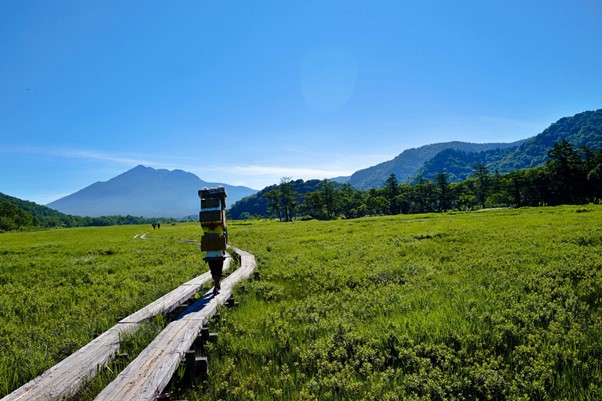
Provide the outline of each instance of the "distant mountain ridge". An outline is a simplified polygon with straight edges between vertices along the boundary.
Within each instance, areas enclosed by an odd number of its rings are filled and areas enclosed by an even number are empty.
[[[358,189],[365,190],[381,187],[391,174],[395,174],[399,182],[415,182],[421,178],[432,181],[439,172],[447,172],[451,181],[460,181],[473,174],[475,163],[482,163],[492,172],[506,173],[520,169],[541,166],[547,159],[547,153],[554,143],[566,138],[576,149],[584,145],[593,151],[602,148],[602,109],[594,111],[588,111],[560,119],[541,133],[530,138],[512,143],[496,143],[478,144],[457,141],[433,144],[406,150],[393,159],[356,172],[349,177],[337,177],[330,180],[339,183],[347,183]],[[198,210],[197,190],[203,187],[224,185],[228,193],[228,202],[231,206],[238,200],[257,193],[253,189],[203,181],[195,175],[181,170],[157,170],[143,166],[138,166],[106,182],[99,182],[47,205],[63,213],[79,216],[127,215],[149,217],[167,217],[180,218],[196,214]],[[259,194],[248,200],[262,210],[266,208],[265,199]]]
[[[498,170],[501,174],[525,168],[540,166],[547,160],[547,153],[554,143],[566,138],[576,149],[584,145],[593,151],[602,148],[602,109],[583,112],[570,117],[565,117],[552,124],[541,133],[530,138],[512,143],[499,143],[477,144],[457,141],[433,144],[406,150],[393,159],[362,170],[358,170],[346,181],[357,189],[365,190],[382,187],[387,178],[394,173],[400,182],[415,182],[420,178],[431,180],[440,172],[447,172],[451,181],[460,181],[471,175],[474,163],[483,163],[491,172]],[[336,182],[342,182],[339,176]]]
[[[446,149],[435,156],[421,167],[410,181],[414,182],[421,177],[432,181],[439,172],[447,172],[451,181],[462,181],[472,174],[474,164],[480,163],[486,166],[490,172],[497,171],[502,174],[525,168],[531,168],[543,165],[548,158],[546,153],[556,143],[564,139],[571,143],[575,149],[586,147],[593,151],[602,148],[602,109],[594,111],[588,111],[569,117],[565,117],[552,124],[541,133],[522,142],[519,146],[487,150],[478,152],[469,152],[459,149]]]
[[[46,205],[63,213],[80,216],[89,216],[93,217],[115,215],[127,215],[149,217],[162,217],[181,218],[199,213],[199,205],[198,190],[204,187],[224,186],[228,195],[228,203],[231,204],[244,197],[252,194],[258,191],[247,187],[207,182],[202,180],[194,174],[180,170],[155,169],[140,165],[105,182],[97,182],[79,191]]]
[[[400,182],[404,182],[409,181],[424,164],[441,152],[448,149],[452,149],[469,153],[485,151],[488,150],[513,148],[518,146],[525,141],[519,141],[511,143],[491,143],[481,144],[456,141],[426,145],[416,148],[407,149],[393,159],[365,169],[359,170],[352,174],[347,182],[357,189],[364,190],[381,187],[391,174],[395,174],[397,178]]]

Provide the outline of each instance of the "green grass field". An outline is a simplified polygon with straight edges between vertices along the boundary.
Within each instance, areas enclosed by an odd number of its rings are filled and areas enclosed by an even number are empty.
[[[184,226],[162,226],[160,230],[154,230],[149,226],[120,226],[100,228],[81,228],[0,234],[0,396],[5,395],[36,376],[93,339],[95,333],[101,333],[115,324],[119,318],[129,315],[184,282],[207,270],[197,245],[180,241],[184,238],[199,240],[200,227],[188,224],[186,231]],[[147,239],[133,238],[147,232]]]
[[[479,212],[397,216],[334,221],[282,223],[268,221],[230,222],[230,243],[256,255],[261,279],[243,283],[236,292],[239,308],[221,311],[225,320],[217,343],[210,346],[210,380],[180,395],[179,399],[265,400],[602,400],[602,206],[591,206],[493,210]],[[180,240],[199,238],[201,229],[197,224],[180,224],[154,230],[139,226],[0,234],[0,343],[0,396],[19,386],[115,323],[116,316],[125,316],[204,270],[198,246]],[[133,235],[148,231],[148,240],[133,239]]]

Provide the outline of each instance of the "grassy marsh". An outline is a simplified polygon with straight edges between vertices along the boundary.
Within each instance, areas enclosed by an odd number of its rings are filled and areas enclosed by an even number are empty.
[[[270,221],[229,222],[231,244],[255,254],[262,279],[246,282],[236,289],[238,308],[222,311],[225,318],[217,343],[209,345],[210,379],[180,396],[187,399],[256,400],[590,400],[602,398],[602,206],[487,210],[481,212],[390,216],[351,220],[280,223]],[[201,231],[197,224],[179,224],[154,231],[145,225],[0,234],[0,396],[8,393],[114,324],[116,317],[128,315],[205,269],[198,246],[182,239],[198,239]],[[146,241],[133,237],[149,231]]]
[[[231,312],[217,346],[212,350],[209,382],[185,395],[187,399],[330,400],[487,400],[601,399],[602,395],[602,286],[602,207],[592,206],[587,208],[571,207],[492,210],[483,212],[396,216],[325,222],[312,221],[289,224],[264,222],[232,228],[232,242],[256,255],[262,280],[248,283],[239,289],[240,309]]]
[[[81,228],[0,234],[0,381],[0,396],[6,395],[89,342],[98,334],[113,326],[117,320],[134,312],[186,281],[207,270],[197,245],[182,242],[182,227],[166,225],[159,230],[153,231],[151,226],[122,226],[95,228]],[[193,227],[189,225],[192,240],[201,235],[194,235]],[[139,239],[143,233],[148,233],[145,239]]]

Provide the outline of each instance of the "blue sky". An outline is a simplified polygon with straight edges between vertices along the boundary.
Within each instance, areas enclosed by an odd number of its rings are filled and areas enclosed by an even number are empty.
[[[0,192],[44,204],[97,182],[107,180],[140,164],[155,168],[182,169],[197,174],[201,179],[261,189],[286,177],[309,179],[346,175],[394,157],[406,149],[441,141],[509,142],[533,136],[561,117],[602,108],[602,4],[599,0],[547,1],[327,1],[39,1],[1,0],[0,9]]]

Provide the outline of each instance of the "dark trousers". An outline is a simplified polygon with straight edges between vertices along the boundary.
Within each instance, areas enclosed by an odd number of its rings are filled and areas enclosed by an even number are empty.
[[[220,283],[222,275],[223,260],[208,260],[208,262],[213,281],[214,281],[214,285],[215,289],[219,290],[221,288]]]

